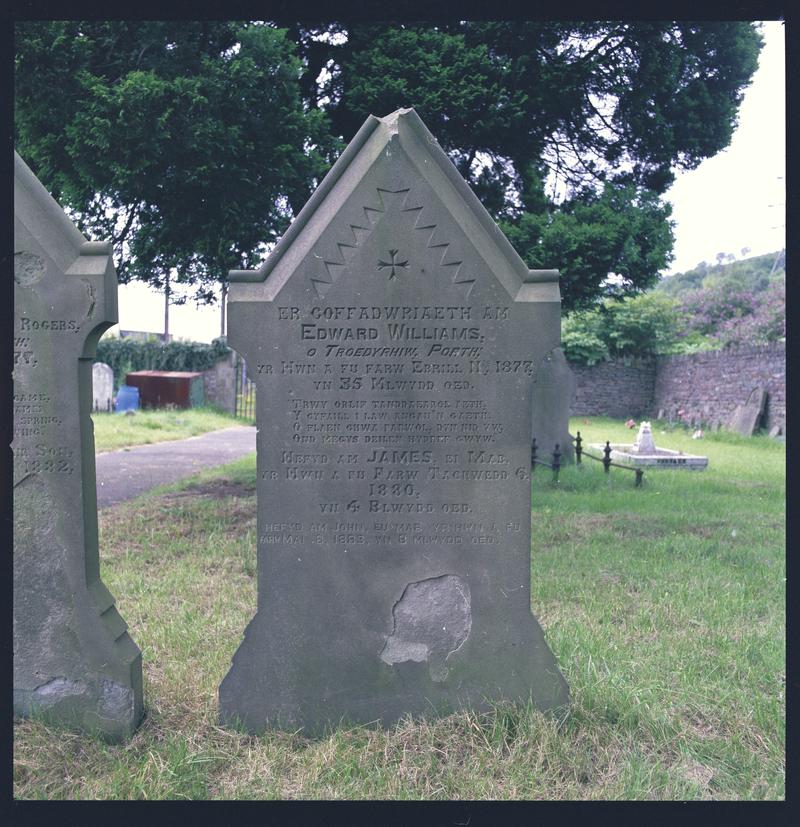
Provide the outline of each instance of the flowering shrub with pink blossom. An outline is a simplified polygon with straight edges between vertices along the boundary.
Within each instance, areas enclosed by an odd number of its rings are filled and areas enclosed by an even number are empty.
[[[718,287],[706,288],[690,291],[680,301],[679,310],[683,318],[684,333],[699,335],[706,338],[711,346],[724,347],[742,344],[766,344],[785,339],[785,278],[780,278],[771,284],[767,290],[759,292]]]

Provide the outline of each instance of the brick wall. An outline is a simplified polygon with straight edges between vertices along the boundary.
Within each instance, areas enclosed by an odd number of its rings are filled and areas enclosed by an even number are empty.
[[[682,408],[688,416],[708,423],[718,420],[726,424],[737,405],[743,404],[754,387],[763,387],[768,393],[764,424],[767,429],[779,424],[785,432],[785,344],[775,345],[637,360],[627,364],[620,361],[598,363],[592,367],[571,363],[577,382],[577,392],[570,411],[573,416],[605,415],[621,418],[655,417],[660,409],[673,416]]]

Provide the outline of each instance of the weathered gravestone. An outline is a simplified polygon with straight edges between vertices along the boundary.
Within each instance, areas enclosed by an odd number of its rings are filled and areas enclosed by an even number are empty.
[[[532,438],[536,440],[537,458],[547,462],[551,461],[555,445],[559,446],[562,462],[574,460],[574,450],[572,438],[569,432],[569,411],[578,384],[561,348],[557,347],[543,357],[534,374],[533,397]]]
[[[228,307],[230,343],[247,358],[258,387],[258,607],[220,689],[221,720],[256,732],[278,725],[317,734],[341,721],[391,723],[405,715],[437,714],[462,706],[482,708],[499,699],[534,701],[542,710],[564,709],[569,692],[530,608],[530,453],[531,389],[536,365],[559,343],[558,271],[528,271],[413,110],[400,110],[385,118],[369,118],[259,271],[232,273]]]
[[[107,364],[99,362],[95,362],[92,367],[92,386],[93,410],[98,411],[112,411],[113,389],[113,369]]]
[[[729,422],[729,428],[743,436],[752,436],[756,430],[764,413],[767,395],[763,388],[757,387],[752,389],[744,405],[737,406]]]
[[[125,737],[134,730],[143,712],[140,654],[99,575],[92,403],[92,366],[97,340],[116,320],[116,278],[109,244],[87,242],[21,159],[15,155],[15,199],[14,440],[14,595],[13,599],[14,713],[19,716],[35,715],[102,733],[111,740]]]

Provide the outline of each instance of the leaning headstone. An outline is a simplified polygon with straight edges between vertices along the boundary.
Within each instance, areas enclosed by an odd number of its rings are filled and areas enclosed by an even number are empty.
[[[109,244],[86,241],[19,156],[15,156],[15,251],[14,388],[14,488],[13,701],[15,717],[34,716],[97,732],[113,741],[131,734],[142,717],[141,656],[99,575],[92,404],[92,364],[99,335],[117,321],[117,283]]]
[[[780,425],[774,425],[769,432],[769,437],[774,438],[779,437],[782,433],[782,429]]]
[[[574,460],[574,450],[572,438],[569,432],[569,411],[578,384],[561,348],[557,347],[545,355],[535,369],[532,392],[533,396],[532,437],[536,440],[537,456],[544,461],[550,461],[555,445],[559,446],[562,462]]]
[[[112,410],[113,394],[113,370],[107,363],[95,362],[92,367],[93,385],[93,411],[100,411],[109,412]]]
[[[729,428],[743,436],[752,436],[757,429],[764,412],[767,394],[762,388],[756,387],[750,393],[744,405],[737,406],[729,423]]]
[[[385,118],[369,118],[258,272],[232,272],[228,307],[230,344],[246,357],[257,384],[258,456],[258,608],[220,688],[221,721],[257,732],[273,727],[301,728],[313,736],[341,722],[390,724],[407,715],[441,714],[463,707],[485,709],[498,700],[533,702],[542,710],[564,709],[569,691],[531,611],[530,442],[532,384],[537,364],[559,344],[560,302],[557,271],[529,271],[413,110],[400,110]]]

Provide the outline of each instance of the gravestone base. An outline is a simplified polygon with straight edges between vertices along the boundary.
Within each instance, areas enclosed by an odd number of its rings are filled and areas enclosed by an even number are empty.
[[[652,454],[641,454],[633,450],[634,445],[617,444],[611,446],[612,450],[610,456],[611,462],[636,468],[640,468],[649,470],[659,468],[675,470],[676,469],[703,470],[708,466],[708,458],[704,456],[686,454],[669,449],[659,448]],[[583,449],[586,453],[598,459],[602,459],[604,455],[604,446],[600,444],[589,444]]]
[[[387,581],[384,585],[384,626],[346,637],[327,632],[337,620],[318,616],[313,624],[303,617],[281,623],[260,613],[246,630],[244,640],[219,691],[221,724],[258,734],[274,728],[290,730],[301,728],[308,737],[321,737],[337,724],[375,724],[388,727],[407,716],[417,719],[445,715],[464,709],[486,711],[503,700],[523,704],[533,703],[541,710],[558,714],[567,711],[570,693],[537,623],[524,601],[496,613],[495,617],[480,616],[481,608],[470,606],[471,630],[461,643],[449,637],[445,614],[427,618],[435,622],[414,630],[392,651],[392,634],[398,635],[397,608],[402,599]],[[292,639],[299,622],[318,631],[316,639]],[[464,616],[458,609],[450,614],[457,624]]]

